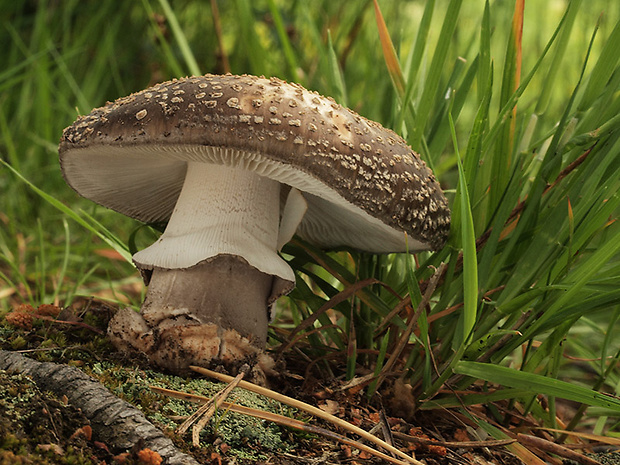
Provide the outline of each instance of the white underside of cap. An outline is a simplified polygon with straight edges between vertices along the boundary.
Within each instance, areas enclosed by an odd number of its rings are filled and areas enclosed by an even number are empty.
[[[428,246],[387,225],[346,200],[334,189],[297,167],[268,159],[260,154],[205,146],[168,145],[164,146],[138,146],[77,149],[75,157],[65,157],[63,164],[65,175],[73,187],[84,196],[109,207],[148,222],[166,221],[174,207],[185,176],[185,170],[188,162],[199,162],[241,168],[298,189],[307,203],[307,210],[297,230],[297,235],[319,246],[331,248],[344,246],[375,253],[383,253],[428,250]]]

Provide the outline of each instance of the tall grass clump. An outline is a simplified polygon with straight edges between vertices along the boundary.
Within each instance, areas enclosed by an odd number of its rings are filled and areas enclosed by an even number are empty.
[[[198,2],[79,2],[18,4],[2,2],[3,63],[0,79],[0,155],[3,161],[0,179],[0,297],[4,310],[19,301],[71,300],[84,295],[137,305],[142,287],[127,260],[129,243],[146,244],[154,232],[74,196],[58,173],[56,146],[62,128],[93,107],[158,81],[193,73],[225,72],[275,75],[317,90],[400,133],[433,169],[451,199],[452,227],[449,244],[440,252],[378,256],[352,251],[324,252],[296,238],[283,251],[298,277],[297,289],[282,304],[271,334],[275,352],[305,360],[305,377],[343,376],[372,396],[397,382],[408,383],[415,411],[448,408],[497,437],[506,435],[515,411],[525,423],[529,414],[544,426],[557,427],[556,398],[578,403],[564,427],[589,426],[598,433],[618,434],[618,395],[620,344],[617,334],[620,311],[620,111],[620,6],[602,0],[558,2],[465,2],[458,0],[415,2],[281,2],[277,0],[214,2],[208,7]],[[468,406],[487,404],[485,411]]]

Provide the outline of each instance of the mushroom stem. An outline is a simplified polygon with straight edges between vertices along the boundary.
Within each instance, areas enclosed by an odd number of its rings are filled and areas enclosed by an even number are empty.
[[[170,270],[156,268],[153,272],[145,300],[141,309],[142,316],[150,327],[164,329],[171,327],[207,324],[214,324],[219,328],[218,333],[231,328],[260,348],[266,343],[268,320],[267,302],[271,292],[273,277],[259,271],[237,257],[230,255],[220,255],[214,259],[186,269],[174,269]]]
[[[189,162],[183,187],[165,232],[154,244],[134,255],[134,261],[148,281],[147,294],[139,315],[130,310],[118,312],[110,323],[108,331],[116,346],[127,351],[137,350],[146,354],[152,362],[177,372],[192,364],[204,364],[214,359],[233,361],[261,352],[266,342],[270,307],[277,298],[289,292],[295,284],[292,270],[276,253],[278,239],[280,202],[279,183],[240,168],[194,162]]]

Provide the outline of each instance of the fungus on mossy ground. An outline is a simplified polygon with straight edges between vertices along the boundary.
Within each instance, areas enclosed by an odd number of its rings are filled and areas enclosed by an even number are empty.
[[[132,257],[149,287],[140,314],[127,309],[116,314],[108,331],[118,348],[143,352],[157,365],[179,372],[191,364],[203,365],[214,359],[230,361],[261,353],[265,345],[270,308],[277,299],[294,288],[295,274],[277,252],[295,234],[322,248],[348,247],[375,253],[414,251],[442,248],[449,232],[449,212],[446,200],[432,173],[399,135],[303,87],[273,78],[209,75],[169,81],[112,102],[80,118],[64,132],[59,149],[62,172],[68,184],[82,196],[147,223],[169,222],[160,240]]]

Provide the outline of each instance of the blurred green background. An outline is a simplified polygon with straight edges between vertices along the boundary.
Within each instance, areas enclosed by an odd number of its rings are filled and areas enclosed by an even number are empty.
[[[325,1],[230,0],[215,2],[178,0],[170,3],[154,1],[0,0],[0,156],[35,185],[76,210],[84,209],[124,241],[128,241],[136,223],[78,198],[62,181],[57,160],[57,144],[63,128],[71,124],[77,115],[157,82],[194,73],[245,73],[281,77],[342,100],[330,60],[336,60],[342,73],[347,104],[354,110],[389,127],[395,125],[397,99],[385,65],[371,0]],[[19,294],[32,292],[45,301],[58,285],[69,299],[81,277],[65,273],[66,284],[56,282],[63,260],[69,259],[68,269],[80,269],[80,274],[95,273],[82,294],[113,286],[110,281],[122,281],[132,273],[131,267],[119,261],[106,261],[92,252],[100,246],[87,231],[69,222],[71,253],[65,258],[65,229],[61,214],[0,166],[0,250],[5,258],[0,264],[3,274],[15,276],[16,269],[27,282],[42,281],[38,267],[47,267],[49,282],[31,286],[23,282]],[[608,37],[620,14],[620,3],[612,0],[591,0],[581,8],[568,42],[568,51],[548,96],[548,107],[541,117],[550,122],[558,119],[578,77],[592,31],[601,14],[599,37]],[[463,2],[435,99],[441,101],[452,79],[463,79],[463,71],[477,54],[484,1]],[[523,70],[531,69],[555,29],[568,2],[560,0],[537,0],[526,4],[523,44]],[[381,10],[404,67],[410,59],[427,2],[420,1],[381,1]],[[436,121],[430,114],[426,128],[430,153],[425,153],[446,188],[455,188],[453,149],[446,132],[433,139],[446,120]],[[512,2],[493,1],[491,55],[496,70],[502,69],[514,6]],[[412,93],[419,100],[439,35],[448,1],[438,0],[415,79],[421,83]],[[464,97],[467,101],[456,125],[463,147],[477,108],[475,88]],[[519,108],[536,107],[546,75],[540,72],[522,97]],[[10,302],[28,297],[12,293],[0,280],[0,306],[6,309]],[[593,43],[593,55],[601,50],[603,39]],[[495,72],[495,88],[499,87],[499,72]],[[175,35],[175,20],[183,36]],[[48,244],[43,258],[40,244]]]

